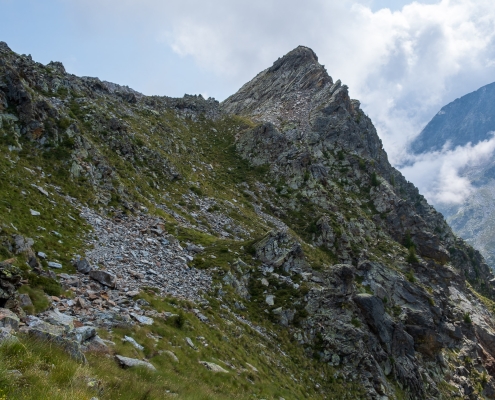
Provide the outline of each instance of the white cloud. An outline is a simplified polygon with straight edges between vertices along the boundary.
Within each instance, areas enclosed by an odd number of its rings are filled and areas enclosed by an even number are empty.
[[[495,136],[473,146],[471,143],[451,149],[446,145],[442,150],[409,157],[411,165],[401,169],[405,177],[416,184],[424,196],[433,203],[439,205],[446,205],[461,204],[471,193],[474,190],[468,178],[463,175],[463,171],[471,167],[481,166],[485,163],[492,157],[495,150]]]

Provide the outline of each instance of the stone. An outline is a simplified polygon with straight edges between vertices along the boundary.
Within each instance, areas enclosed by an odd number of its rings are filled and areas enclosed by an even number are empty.
[[[118,355],[116,355],[115,358],[121,367],[126,368],[140,367],[144,367],[149,369],[153,371],[157,370],[156,369],[151,363],[144,361],[136,359],[126,357]]]
[[[229,372],[220,366],[214,363],[203,361],[199,361],[199,363],[203,365],[209,370],[213,372],[227,373]]]
[[[46,253],[42,252],[38,252],[37,255],[38,257],[42,259],[46,259],[47,257]]]
[[[266,304],[270,305],[268,306],[272,306],[274,305],[274,301],[275,297],[274,295],[267,295],[265,299]]]
[[[86,340],[83,344],[83,350],[89,352],[99,353],[106,354],[110,354],[111,352],[109,347],[108,346],[107,342],[102,339],[97,335],[96,335]],[[113,342],[108,342],[111,343]]]
[[[30,209],[30,212],[32,216],[40,216],[41,214],[40,212]]]
[[[197,348],[189,337],[186,337],[185,339],[187,344],[192,348],[195,350],[199,350]]]
[[[0,327],[0,345],[4,343],[8,343],[7,344],[11,343],[18,342],[18,340],[16,336],[12,334],[12,329],[3,327]]]
[[[72,334],[75,338],[76,341],[82,344],[84,342],[96,336],[96,330],[94,327],[90,326],[81,326],[83,327],[78,327],[73,330]]]
[[[144,316],[134,313],[130,313],[130,314],[135,320],[144,325],[151,325],[155,322],[154,321],[152,318]]]
[[[62,264],[55,262],[52,261],[48,262],[48,267],[56,269],[61,269],[63,268]]]
[[[122,341],[130,343],[130,344],[138,350],[142,351],[143,349],[144,351],[144,347],[136,342],[134,338],[125,335]]]
[[[193,312],[196,316],[201,322],[205,323],[209,322],[209,319],[197,309],[193,309]]]
[[[15,331],[19,329],[19,325],[20,321],[19,317],[14,313],[11,310],[3,308],[0,308],[0,327],[5,328],[9,328]]]
[[[86,259],[82,259],[77,261],[74,263],[74,266],[78,272],[85,274],[87,274],[91,271],[91,267],[89,263]]]
[[[70,316],[62,313],[57,309],[56,309],[52,311],[49,311],[47,316],[46,319],[47,322],[53,325],[64,327],[65,331],[68,332],[74,329],[74,321],[73,317]]]
[[[175,362],[179,362],[179,360],[176,355],[172,351],[168,350],[166,350],[165,353],[169,355],[172,359]]]
[[[92,270],[89,272],[89,276],[93,279],[110,288],[114,288],[116,287],[117,277],[113,274],[106,271],[100,270]]]
[[[28,307],[33,306],[32,300],[28,294],[19,294],[19,303],[21,307]]]
[[[39,339],[48,341],[62,347],[72,358],[81,363],[85,363],[86,359],[78,342],[69,337],[65,337],[66,329],[62,326],[56,326],[34,317],[29,321],[27,329],[28,334]]]

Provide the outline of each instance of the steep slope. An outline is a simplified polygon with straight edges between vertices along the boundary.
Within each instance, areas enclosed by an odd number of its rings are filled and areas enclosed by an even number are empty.
[[[78,359],[87,358],[90,370],[85,376],[103,383],[98,398],[162,398],[165,391],[183,398],[409,398],[494,397],[495,330],[492,275],[480,254],[454,235],[444,220],[397,170],[391,167],[372,123],[348,95],[347,87],[329,76],[312,50],[300,46],[275,62],[223,103],[193,95],[178,99],[144,95],[119,85],[67,74],[60,63],[38,64],[28,56],[19,56],[0,43],[1,248],[1,303],[0,324],[15,320],[14,311],[25,324],[17,335],[31,350],[26,334],[52,338]],[[0,354],[3,364],[23,375],[0,381],[0,388],[13,398],[35,398],[45,390],[36,373],[39,369],[64,391],[64,381],[76,388],[78,372],[63,381],[43,366],[43,350],[38,362],[5,341],[2,330]],[[120,371],[115,363],[97,355],[101,352],[147,360],[157,371]],[[83,387],[79,393],[60,398],[88,398]],[[30,296],[32,305],[14,291],[20,285],[19,291]],[[170,353],[181,360],[171,366]]]
[[[412,151],[417,154],[441,149],[447,144],[453,147],[466,145],[470,143],[474,145],[484,140],[492,138],[492,134],[495,130],[495,82],[483,87],[456,100],[443,107],[427,125],[411,145]],[[495,242],[493,238],[493,232],[495,228],[495,221],[492,210],[495,196],[495,158],[482,164],[462,169],[461,174],[470,181],[475,189],[462,204],[451,205],[439,204],[438,207],[456,233],[481,252],[491,267],[495,269]]]
[[[432,151],[439,150],[448,142],[453,147],[462,146],[469,142],[474,144],[491,137],[489,133],[495,131],[495,82],[482,87],[476,91],[465,95],[455,100],[442,108],[426,126],[417,138],[412,142],[411,147],[412,151],[416,154]]]

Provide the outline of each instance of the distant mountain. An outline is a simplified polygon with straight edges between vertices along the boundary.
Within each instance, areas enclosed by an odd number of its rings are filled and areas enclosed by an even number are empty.
[[[411,145],[411,149],[415,155],[440,149],[449,141],[452,147],[463,146],[469,142],[475,144],[490,137],[490,132],[495,131],[495,82],[455,100],[442,108],[427,125]]]
[[[475,144],[491,137],[491,132],[495,131],[495,83],[491,83],[475,91],[455,100],[442,108],[427,125],[411,145],[412,153],[419,154],[439,150],[449,142],[452,147],[463,146],[469,143]],[[483,164],[462,170],[462,176],[466,177],[476,189],[466,200],[463,204],[448,206],[436,205],[438,209],[444,214],[448,222],[456,233],[480,251],[484,256],[490,266],[495,269],[495,157]]]

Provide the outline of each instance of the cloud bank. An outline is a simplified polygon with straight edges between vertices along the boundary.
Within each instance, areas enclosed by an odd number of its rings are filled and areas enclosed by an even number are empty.
[[[471,143],[451,149],[446,145],[442,150],[423,154],[416,156],[410,156],[410,165],[401,169],[406,178],[413,182],[419,182],[419,188],[421,193],[429,200],[435,204],[446,206],[460,204],[471,194],[474,189],[469,180],[463,173],[466,169],[482,166],[492,158],[495,150],[495,137],[472,145]]]

